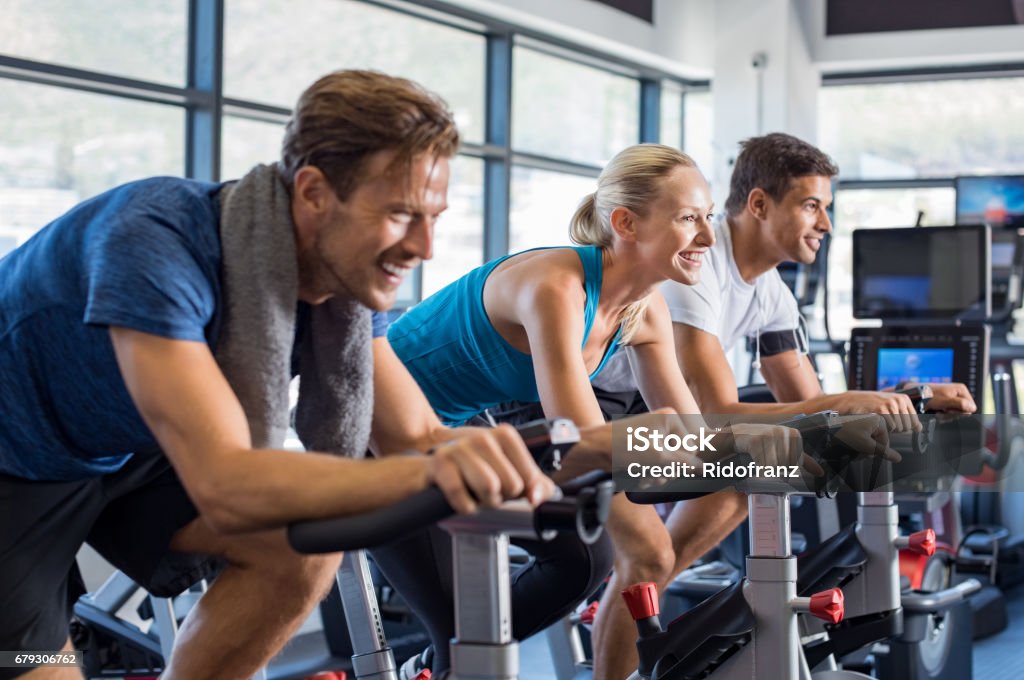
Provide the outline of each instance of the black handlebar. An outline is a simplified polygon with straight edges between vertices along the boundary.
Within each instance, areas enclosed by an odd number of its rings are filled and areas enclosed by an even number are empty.
[[[288,529],[288,541],[299,553],[323,553],[375,547],[392,542],[415,530],[435,524],[456,514],[439,488],[431,487],[398,503],[366,513],[342,517],[293,523]],[[608,515],[613,489],[609,473],[596,471],[561,485],[563,499],[545,502],[533,510],[533,525],[538,536],[543,537],[557,531],[574,531],[587,543],[597,541]],[[571,421],[564,419],[532,422],[517,429],[537,460],[557,460],[567,448],[579,440],[579,432]]]
[[[296,522],[288,527],[288,540],[292,547],[299,553],[324,553],[375,547],[392,542],[419,528],[434,524],[455,513],[439,489],[431,487],[398,503],[363,514],[320,520]]]
[[[293,523],[288,529],[288,540],[292,547],[299,553],[325,553],[376,547],[390,543],[414,531],[437,523],[454,515],[455,511],[438,488],[431,487],[398,503],[363,514],[329,519]],[[544,502],[532,510],[534,531],[539,538],[550,538],[554,532],[574,532],[586,543],[591,544],[600,537],[610,509],[613,486],[607,473],[602,472],[600,481],[584,485],[574,484],[574,494],[558,500]],[[507,512],[526,512],[521,506]],[[503,511],[500,506],[495,512]]]

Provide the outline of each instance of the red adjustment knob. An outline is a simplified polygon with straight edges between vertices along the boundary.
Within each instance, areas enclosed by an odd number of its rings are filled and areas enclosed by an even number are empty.
[[[844,616],[844,595],[840,588],[833,588],[831,589],[817,593],[811,596],[809,611],[813,616],[831,623],[836,624],[843,620]]]
[[[430,680],[432,674],[430,669],[424,668],[417,673],[411,680]]]
[[[936,547],[936,537],[933,529],[929,528],[921,531],[915,532],[908,537],[908,548],[913,551],[926,556],[931,556],[935,553]]]
[[[658,615],[660,611],[656,584],[652,582],[634,584],[621,592],[629,611],[636,622]]]
[[[599,607],[599,601],[595,600],[580,613],[580,623],[588,625],[593,624],[595,618]]]

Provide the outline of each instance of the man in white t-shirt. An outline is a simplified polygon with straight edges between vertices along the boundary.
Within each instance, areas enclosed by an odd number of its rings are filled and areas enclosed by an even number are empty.
[[[815,147],[790,135],[774,133],[745,140],[734,167],[724,216],[716,223],[715,241],[703,260],[700,281],[692,287],[668,281],[660,287],[672,316],[677,353],[683,373],[703,413],[809,413],[831,408],[844,414],[875,413],[883,415],[897,431],[912,427],[913,406],[907,396],[893,392],[855,391],[825,395],[801,341],[797,303],[775,268],[783,262],[813,263],[825,235],[833,229],[826,211],[832,201],[831,180],[839,171],[829,157]],[[734,345],[748,337],[755,339],[755,362],[778,403],[740,403],[735,377],[725,355]],[[931,384],[934,396],[929,406],[936,410],[972,412],[977,408],[965,385],[955,384]],[[600,391],[615,393],[627,392],[632,381],[627,362],[607,367],[595,382]],[[609,415],[637,411],[637,404],[619,394],[598,394]]]

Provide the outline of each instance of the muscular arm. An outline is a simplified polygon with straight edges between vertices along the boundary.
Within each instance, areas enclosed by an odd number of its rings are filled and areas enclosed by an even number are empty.
[[[780,403],[768,404],[739,402],[736,382],[719,340],[712,334],[684,324],[673,323],[676,355],[684,376],[702,410],[707,413],[738,413],[787,414],[819,411],[830,407],[831,398],[822,393],[813,370],[806,358],[794,351],[786,352],[762,359],[762,373],[773,393]]]
[[[442,424],[415,380],[395,353],[385,336],[373,339],[374,369],[374,410],[371,435],[371,446],[377,456],[412,450],[425,451],[436,444],[453,438],[458,432]]]
[[[205,344],[159,337],[123,328],[111,328],[111,337],[121,372],[134,403],[173,465],[184,486],[203,517],[219,532],[236,532],[275,527],[294,520],[320,518],[358,512],[389,505],[426,487],[431,476],[427,457],[403,457],[380,461],[359,461],[333,455],[253,448],[244,412]]]
[[[809,357],[795,350],[790,350],[769,356],[762,356],[760,370],[767,384],[778,401],[783,403],[804,402],[824,396],[819,380]]]
[[[699,404],[705,413],[737,413],[786,415],[831,410],[846,414],[874,413],[883,415],[891,431],[908,431],[919,427],[911,401],[906,395],[869,391],[853,391],[825,396],[821,391],[809,362],[798,354],[788,352],[762,359],[762,369],[769,386],[781,403],[740,403],[734,377],[718,340],[714,335],[684,324],[673,324],[677,356],[684,375],[693,390]],[[793,375],[783,375],[789,370]]]
[[[700,409],[680,370],[674,351],[672,339],[672,325],[666,304],[660,293],[655,292],[651,296],[642,326],[637,332],[632,345],[634,354],[632,363],[638,386],[645,402],[651,410],[667,408],[678,414],[700,414]]]
[[[533,505],[550,496],[553,487],[533,462],[520,437],[507,425],[484,432],[469,427],[458,440],[438,447],[434,456],[397,457],[378,461],[353,460],[334,455],[253,448],[243,410],[205,344],[167,339],[121,328],[110,328],[114,349],[126,386],[142,416],[164,450],[204,519],[217,531],[228,533],[276,527],[298,519],[314,519],[355,513],[390,505],[434,483],[458,512],[471,512],[481,505],[494,507],[503,500],[525,495]]]
[[[591,386],[581,351],[584,326],[583,312],[584,300],[582,291],[570,275],[523,285],[515,294],[517,316],[527,335],[540,398],[546,417],[568,417],[581,426],[599,425],[605,422]]]

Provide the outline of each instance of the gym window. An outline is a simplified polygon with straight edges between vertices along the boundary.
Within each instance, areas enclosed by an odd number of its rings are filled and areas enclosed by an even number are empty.
[[[835,159],[841,172],[834,194],[834,229],[829,252],[829,329],[833,338],[847,338],[852,327],[852,231],[861,228],[950,225],[955,223],[956,175],[1024,174],[1024,125],[1024,78],[1010,70],[996,78],[990,72],[968,73],[928,72],[826,76],[818,101],[819,146]]]
[[[21,244],[46,223],[80,201],[122,183],[154,175],[174,175],[214,181],[239,177],[255,163],[276,160],[289,111],[301,89],[329,70],[366,67],[413,79],[444,97],[454,112],[465,143],[453,163],[448,208],[435,233],[435,258],[405,280],[398,304],[406,307],[488,259],[526,246],[566,244],[569,218],[607,160],[627,144],[659,140],[677,146],[694,141],[688,151],[703,164],[696,145],[710,145],[710,117],[697,114],[701,97],[709,104],[706,82],[689,82],[653,67],[456,7],[439,10],[406,0],[304,0],[299,8],[293,0],[98,0],[86,7],[63,0],[9,0],[0,29],[0,256]]]

